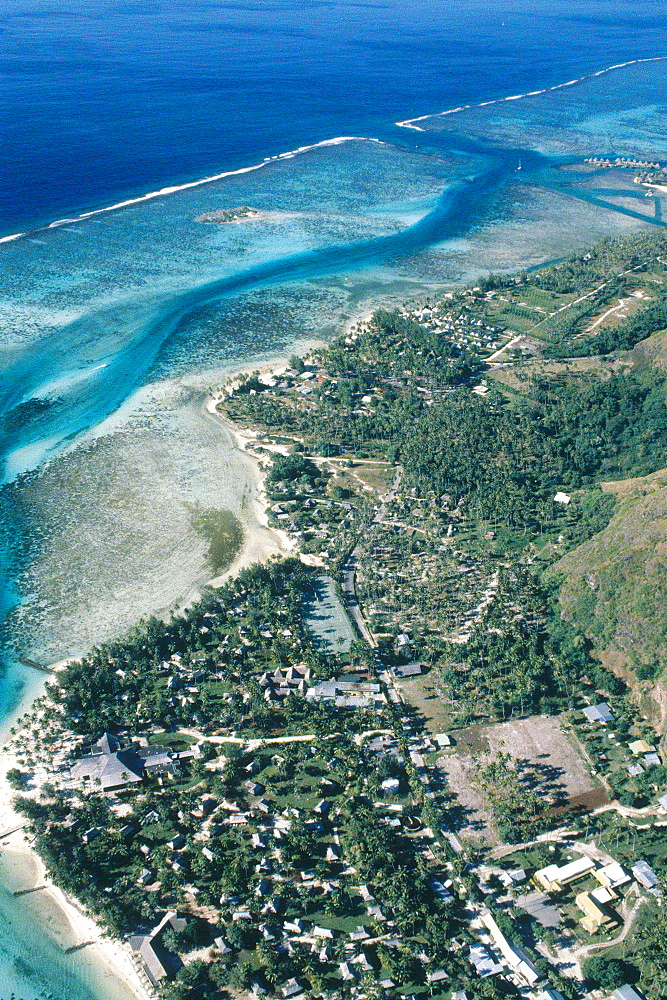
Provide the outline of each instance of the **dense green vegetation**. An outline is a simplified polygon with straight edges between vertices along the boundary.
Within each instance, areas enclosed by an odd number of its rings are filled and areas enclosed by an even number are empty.
[[[280,711],[268,705],[253,678],[265,671],[302,662],[318,677],[328,677],[337,669],[337,657],[325,657],[316,648],[300,614],[304,597],[312,593],[312,572],[295,559],[245,569],[233,580],[166,624],[154,618],[138,628],[128,639],[96,648],[84,659],[70,663],[50,689],[54,699],[62,705],[73,729],[83,735],[128,729],[133,732],[158,725],[170,731],[181,725],[225,727],[250,733],[275,735],[307,727],[329,731],[333,723],[322,706],[291,697]],[[363,728],[364,718],[361,712],[357,724]],[[195,684],[196,694],[184,690]]]
[[[454,985],[472,999],[516,994],[509,980],[482,980],[471,974],[468,946],[476,943],[464,900],[483,901],[481,883],[467,866],[475,852],[446,836],[458,816],[453,794],[428,776],[437,747],[418,733],[420,715],[379,670],[419,659],[449,728],[564,711],[606,787],[624,804],[644,807],[665,786],[667,769],[657,761],[630,777],[628,739],[652,737],[623,683],[596,659],[593,636],[615,637],[619,619],[595,632],[601,604],[621,601],[624,573],[643,552],[605,569],[605,583],[591,586],[588,564],[564,621],[561,600],[567,554],[592,552],[625,507],[600,481],[649,475],[665,464],[667,378],[660,372],[608,366],[524,378],[519,392],[478,384],[488,355],[517,331],[537,338],[526,349],[569,358],[626,349],[667,324],[667,304],[661,291],[665,237],[640,236],[602,245],[550,268],[516,276],[492,277],[426,307],[379,311],[316,356],[291,359],[289,373],[276,378],[245,375],[220,405],[229,416],[250,423],[265,436],[255,452],[270,461],[266,482],[271,518],[338,576],[355,544],[358,598],[379,639],[377,656],[360,643],[345,654],[322,654],[304,622],[303,609],[313,595],[313,570],[294,558],[251,568],[170,621],[146,621],[124,640],[101,646],[64,669],[27,724],[45,745],[57,736],[78,753],[107,731],[183,751],[198,746],[167,773],[148,773],[107,800],[96,787],[43,786],[39,797],[28,793],[19,767],[9,774],[51,875],[119,933],[154,924],[167,907],[190,913],[185,929],[165,931],[163,945],[187,963],[163,991],[166,1000],[251,988],[254,981],[273,994],[294,976],[308,993],[343,996],[391,978],[399,990],[445,997]],[[479,752],[470,781],[482,796],[500,841],[530,840],[555,820],[547,788],[534,787],[510,754]],[[209,540],[211,567],[222,570],[241,543],[241,527],[226,511],[194,511],[193,526]],[[584,326],[651,269],[652,295],[632,316],[583,339]],[[665,985],[665,920],[657,919],[638,944],[654,999]],[[364,708],[304,696],[309,687],[342,674],[352,692],[375,683],[379,699]],[[628,970],[615,960],[593,959],[583,969],[591,984],[611,989]],[[485,899],[503,929],[530,951],[536,940],[492,898]],[[615,717],[604,730],[577,710],[606,698]],[[626,861],[636,858],[635,840],[619,828],[615,847]],[[661,673],[658,655],[640,664],[647,682]],[[643,834],[649,859],[665,861],[655,843]],[[374,513],[395,476],[396,494]],[[342,966],[353,955],[356,967],[341,980]],[[384,795],[387,777],[399,784]]]
[[[474,774],[475,782],[482,792],[494,818],[503,841],[510,843],[532,840],[549,825],[542,817],[544,810],[544,799],[542,795],[525,787],[516,773],[511,754],[500,753],[495,756],[477,760]]]
[[[644,474],[660,467],[664,460],[664,441],[667,428],[667,379],[655,372],[615,375],[607,379],[564,378],[555,382],[542,379],[532,385],[523,407],[507,407],[501,394],[482,400],[461,393],[431,406],[405,436],[399,450],[409,484],[421,492],[448,493],[463,498],[463,507],[477,517],[519,527],[536,527],[555,518],[554,492],[592,484],[597,478]]]
[[[613,958],[609,959],[602,956],[594,956],[584,961],[582,969],[585,977],[593,986],[607,990],[613,990],[627,983],[634,970],[628,970],[627,964]]]
[[[586,251],[574,254],[556,266],[536,269],[525,279],[537,287],[565,293],[586,293],[601,282],[616,279],[619,273],[643,267],[649,260],[653,266],[656,259],[667,245],[667,239],[663,233],[645,232],[621,239],[605,239]]]
[[[572,706],[585,692],[592,696],[597,689],[619,695],[625,688],[622,682],[602,667],[591,655],[591,644],[582,633],[561,618],[556,594],[547,592],[527,568],[518,567],[500,570],[498,591],[466,645],[452,643],[441,646],[438,672],[443,695],[457,703],[462,723],[487,717],[503,719],[516,715],[558,712]]]
[[[492,718],[562,707],[583,675],[606,692],[618,684],[591,660],[590,642],[575,627],[566,639],[553,581],[543,590],[538,577],[544,566],[603,531],[616,510],[616,497],[599,489],[600,480],[646,475],[663,466],[667,419],[667,378],[652,368],[577,373],[576,366],[557,375],[524,376],[522,393],[511,396],[491,387],[483,397],[470,392],[470,377],[480,369],[479,330],[495,330],[490,319],[525,301],[530,309],[553,310],[544,320],[536,312],[538,333],[567,354],[588,353],[606,337],[626,348],[665,324],[666,306],[662,289],[664,235],[643,234],[621,241],[606,241],[557,265],[514,277],[493,275],[442,303],[409,310],[380,311],[323,352],[292,368],[311,376],[306,396],[280,382],[276,388],[233,395],[224,405],[231,415],[296,434],[295,449],[322,455],[367,455],[403,465],[403,495],[388,511],[396,526],[373,526],[362,542],[360,588],[388,656],[397,655],[395,639],[400,629],[419,632],[410,652],[442,667],[444,687],[455,692],[464,717],[488,713]],[[453,626],[452,610],[475,603],[474,594],[493,581],[498,559],[508,560],[500,569],[498,593],[470,639],[462,665],[444,638]],[[582,340],[578,337],[584,313],[601,314],[607,304],[648,276],[651,294],[633,316]],[[268,481],[285,495],[296,476],[302,489],[324,489],[323,470],[299,453],[276,460]],[[332,520],[326,540],[316,545],[337,568],[364,520],[350,527]],[[305,526],[303,506],[296,498],[289,517],[296,530]],[[457,531],[457,549],[443,544],[443,532]],[[429,518],[409,501],[410,494],[429,505]],[[593,595],[584,586],[576,600],[593,602]],[[581,628],[591,629],[591,619],[577,615]],[[555,502],[556,493],[566,493],[569,503]],[[408,615],[402,595],[416,610]],[[411,523],[420,527],[397,537]],[[606,592],[615,577],[606,572]],[[420,580],[420,564],[430,572]]]

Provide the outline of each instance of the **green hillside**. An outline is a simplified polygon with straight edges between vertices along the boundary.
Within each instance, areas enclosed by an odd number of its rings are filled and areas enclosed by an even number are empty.
[[[646,477],[602,484],[605,492],[612,493],[617,497],[617,510],[606,528],[562,557],[550,571],[550,575],[561,574],[564,581],[561,593],[561,604],[566,617],[575,621],[595,638],[600,648],[621,651],[640,680],[658,677],[667,655],[667,470],[661,470]]]

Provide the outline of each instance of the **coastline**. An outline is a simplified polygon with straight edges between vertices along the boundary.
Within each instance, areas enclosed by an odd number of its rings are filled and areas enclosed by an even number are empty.
[[[256,523],[244,524],[243,544],[230,566],[221,574],[208,581],[209,586],[218,587],[231,577],[257,562],[265,562],[273,556],[285,556],[295,554],[295,544],[286,531],[269,527],[268,500],[264,486],[266,478],[266,460],[252,451],[252,444],[258,439],[250,427],[243,427],[221,414],[217,409],[217,405],[226,393],[219,389],[207,398],[206,411],[220,421],[234,442],[236,449],[252,462],[255,472],[255,494],[252,499],[252,520]],[[280,356],[259,365],[246,365],[231,372],[229,377],[232,381],[241,375],[256,371],[261,375],[266,375],[289,364],[289,358]],[[323,340],[309,340],[296,343],[294,347],[304,353],[325,345]],[[273,451],[279,451],[280,447],[273,447]]]
[[[217,394],[207,400],[206,409],[211,415],[220,420],[234,442],[235,448],[252,462],[255,472],[255,493],[252,499],[252,518],[243,525],[244,535],[242,546],[230,565],[224,572],[208,581],[209,586],[217,587],[246,568],[258,562],[265,562],[273,556],[285,556],[294,552],[294,544],[285,532],[270,527],[268,521],[268,500],[264,487],[266,475],[266,467],[260,458],[246,447],[257,439],[250,430],[236,425],[217,411],[216,406],[221,397]]]
[[[128,946],[119,939],[106,934],[78,900],[65,893],[49,878],[43,860],[31,843],[25,829],[28,821],[14,809],[13,800],[17,792],[9,784],[6,775],[9,769],[21,766],[11,748],[10,730],[42,693],[49,677],[45,675],[27,689],[10,715],[3,719],[0,750],[0,813],[3,818],[0,832],[0,888],[10,893],[40,887],[39,892],[25,894],[34,912],[33,918],[52,947],[60,952],[65,964],[93,966],[92,975],[98,979],[103,975],[105,1000],[153,1000],[155,994],[144,986]],[[268,526],[268,498],[264,489],[266,462],[246,446],[257,439],[253,432],[232,422],[217,411],[216,406],[222,394],[218,392],[206,398],[205,412],[221,421],[236,449],[252,463],[255,473],[255,490],[248,519],[244,524],[243,544],[230,566],[220,575],[207,581],[208,586],[218,586],[247,567],[275,556],[294,554],[295,544],[286,532]],[[236,367],[229,372],[230,379],[254,370],[264,374],[289,363],[287,356],[280,356]],[[323,345],[323,340],[295,341],[294,350],[304,353]],[[33,788],[48,778],[46,772],[38,767]],[[70,660],[65,659],[50,666],[54,670],[62,669]],[[185,595],[174,610],[184,608],[190,602]],[[76,948],[72,958],[66,953],[69,948]]]
[[[250,460],[255,472],[255,492],[253,497],[250,523],[244,523],[244,538],[242,546],[229,567],[222,573],[208,581],[208,586],[217,587],[244,569],[256,563],[266,561],[273,556],[286,556],[295,553],[295,544],[286,532],[269,526],[268,515],[269,502],[264,487],[266,475],[266,461],[247,446],[258,440],[251,428],[241,426],[220,413],[216,407],[225,394],[223,390],[218,390],[206,398],[205,409],[210,415],[220,421],[233,441],[237,451]],[[289,364],[289,356],[277,355],[258,364],[250,364],[236,368],[229,372],[229,380],[234,381],[238,376],[254,372],[264,375]],[[321,339],[297,340],[293,346],[295,351],[305,354],[326,344]],[[350,323],[359,321],[357,317]],[[275,446],[274,451],[281,450]]]
[[[9,784],[5,775],[10,768],[17,766],[18,762],[12,751],[5,746],[0,749],[0,809],[3,819],[0,841],[3,888],[12,893],[43,886],[36,895],[25,893],[32,912],[49,944],[62,953],[63,965],[70,965],[75,976],[77,966],[89,974],[85,978],[103,979],[109,1000],[152,1000],[153,995],[143,985],[127,945],[118,939],[107,935],[79,902],[66,894],[49,877],[41,857],[31,844],[25,829],[28,821],[14,809],[12,801],[16,793]],[[70,959],[68,949],[74,949]]]

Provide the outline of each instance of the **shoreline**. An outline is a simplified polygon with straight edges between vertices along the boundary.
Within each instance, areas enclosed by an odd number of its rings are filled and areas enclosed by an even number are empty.
[[[65,893],[49,876],[41,856],[32,845],[25,830],[28,820],[15,810],[12,801],[17,792],[9,785],[6,774],[9,769],[18,765],[17,757],[4,745],[0,750],[0,811],[3,817],[3,828],[0,832],[0,854],[4,862],[24,874],[31,885],[21,885],[19,889],[6,889],[13,893],[40,886],[44,888],[40,892],[40,900],[47,899],[51,914],[51,920],[40,922],[40,929],[50,945],[62,952],[65,963],[69,957],[69,948],[77,949],[74,954],[84,953],[86,958],[93,957],[93,965],[98,965],[100,973],[108,972],[119,988],[114,991],[120,997],[124,995],[129,1000],[153,1000],[154,995],[144,987],[133,961],[129,947],[118,938],[108,935],[79,901]],[[73,943],[65,947],[59,938],[74,937]]]
[[[11,748],[10,730],[42,694],[49,677],[44,674],[35,687],[31,684],[12,712],[3,719],[0,735],[0,808],[3,818],[0,834],[0,860],[14,869],[12,882],[19,870],[28,877],[29,885],[21,884],[17,891],[43,886],[38,897],[49,899],[44,913],[34,918],[46,940],[67,961],[69,948],[76,948],[77,961],[87,957],[86,969],[92,965],[104,976],[111,977],[112,983],[105,981],[104,1000],[155,1000],[156,994],[143,983],[128,945],[118,938],[105,932],[79,901],[62,890],[49,876],[41,856],[31,843],[25,829],[29,821],[14,809],[12,799],[19,793],[11,787],[6,777],[7,770],[21,765]],[[249,504],[249,517],[243,524],[244,536],[242,545],[229,567],[223,573],[206,581],[203,586],[219,586],[245,568],[273,557],[298,554],[296,542],[284,531],[269,526],[268,512],[269,501],[265,488],[268,459],[253,452],[252,446],[258,439],[252,430],[234,422],[217,411],[216,406],[225,393],[221,388],[212,394],[204,392],[203,413],[220,421],[229,436],[231,446],[253,465],[255,489]],[[263,376],[289,364],[287,352],[234,367],[226,373],[228,382],[253,371]],[[323,339],[295,339],[290,353],[306,354],[327,344]],[[352,327],[368,318],[377,306],[366,302],[363,311],[350,317],[340,332],[342,336],[350,336]],[[177,613],[187,607],[195,597],[192,591],[174,605],[173,610]],[[73,656],[49,665],[56,672],[78,657]],[[38,787],[46,777],[37,767],[35,783]],[[64,946],[61,938],[74,937],[74,943]],[[6,875],[3,871],[1,888],[5,887]],[[274,446],[273,451],[281,451],[281,446]],[[193,589],[199,594],[200,585]],[[109,994],[109,986],[116,988]]]
[[[67,894],[49,877],[41,856],[30,842],[25,830],[29,821],[14,809],[13,798],[20,793],[11,787],[6,777],[7,771],[20,765],[11,748],[12,737],[9,731],[43,693],[49,677],[43,674],[34,687],[31,683],[12,711],[2,720],[0,752],[0,813],[3,818],[0,830],[0,858],[13,869],[13,876],[24,871],[31,885],[21,884],[18,891],[36,886],[45,887],[38,893],[41,899],[48,898],[49,920],[37,919],[41,931],[50,945],[61,951],[64,961],[68,958],[66,947],[76,947],[86,943],[82,956],[93,957],[93,964],[106,971],[116,983],[118,1000],[153,1000],[155,994],[143,985],[129,948],[121,939],[108,935],[77,899]],[[217,411],[216,406],[222,394],[217,392],[212,395],[205,394],[204,411],[221,422],[231,440],[232,447],[252,463],[255,477],[255,490],[241,548],[228,568],[218,576],[206,581],[205,586],[218,586],[247,567],[272,557],[294,554],[296,545],[286,532],[268,526],[268,498],[264,489],[266,462],[245,447],[257,438],[251,431],[232,422]],[[264,359],[236,367],[227,374],[230,379],[255,370],[263,374],[290,363],[288,357],[281,353],[269,361]],[[325,344],[324,340],[295,340],[294,350],[304,354]],[[174,609],[177,613],[191,603],[192,597],[185,593]],[[70,657],[49,665],[55,672],[77,657]],[[64,947],[59,939],[68,936],[76,938],[73,943]]]
[[[251,500],[253,524],[244,524],[244,537],[242,546],[229,567],[217,576],[207,581],[207,586],[217,587],[249,566],[269,559],[274,555],[287,556],[295,553],[295,544],[286,531],[268,526],[268,498],[264,489],[267,469],[265,461],[247,446],[258,439],[248,427],[243,427],[221,414],[216,407],[226,393],[220,389],[207,396],[205,403],[205,411],[221,423],[231,438],[237,451],[251,461],[255,474],[255,493]],[[258,364],[249,364],[229,371],[229,380],[234,381],[238,376],[256,371],[260,375],[265,375],[289,364],[289,356],[279,355],[271,360]],[[293,347],[301,353],[307,353],[325,345],[324,341],[316,339],[295,341]]]

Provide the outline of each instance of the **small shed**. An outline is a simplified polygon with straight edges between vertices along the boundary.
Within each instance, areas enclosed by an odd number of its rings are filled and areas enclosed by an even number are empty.
[[[658,877],[645,860],[639,860],[632,868],[632,873],[635,879],[645,888],[650,890],[656,887],[658,883]]]

